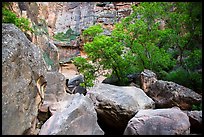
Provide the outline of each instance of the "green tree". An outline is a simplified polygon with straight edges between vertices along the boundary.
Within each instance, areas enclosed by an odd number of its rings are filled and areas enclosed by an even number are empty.
[[[178,71],[178,73],[172,73],[176,68],[180,68],[184,69],[184,72],[188,72],[189,76],[188,83],[195,75],[200,80],[200,74],[193,71],[201,64],[201,53],[197,45],[202,37],[201,29],[202,23],[201,8],[200,4],[192,2],[142,2],[137,6],[132,6],[133,11],[131,15],[125,18],[120,22],[115,25],[115,28],[112,32],[111,36],[106,36],[101,34],[102,30],[100,25],[93,26],[84,31],[83,35],[89,39],[87,43],[84,45],[84,49],[87,54],[89,59],[96,63],[100,64],[105,69],[112,69],[112,75],[116,76],[120,84],[119,85],[126,83],[125,78],[127,74],[139,72],[143,71],[143,69],[149,69],[154,71],[160,79],[167,77],[170,79],[171,75],[180,75],[181,81],[185,81],[185,73]],[[192,7],[198,7],[196,9]]]
[[[135,65],[133,66],[137,68],[137,71],[141,71],[144,69],[149,69],[155,71],[160,78],[161,71],[169,71],[174,66],[175,62],[175,61],[172,56],[172,55],[167,52],[167,49],[157,46],[161,43],[162,37],[161,32],[166,33],[166,30],[162,30],[159,28],[160,26],[159,20],[162,20],[160,13],[162,13],[163,8],[161,6],[162,3],[153,2],[149,3],[144,2],[146,3],[142,3],[137,7],[133,6],[133,13],[129,16],[125,18],[121,21],[121,23],[116,24],[115,30],[113,30],[112,35],[114,39],[121,42],[122,45],[128,48],[130,53],[129,56],[133,56],[127,61]]]
[[[94,39],[92,38],[98,35],[103,32],[103,30],[100,24],[98,24],[96,25],[90,26],[88,29],[84,30],[82,34],[85,41],[88,42],[86,41],[91,41]]]
[[[62,32],[56,34],[56,35],[53,36],[54,39],[59,41],[70,42],[71,40],[75,40],[78,36],[79,35],[70,28],[64,33]]]
[[[82,73],[84,76],[84,82],[82,83],[80,83],[80,85],[86,88],[88,87],[92,87],[94,85],[93,83],[96,77],[95,70],[96,68],[94,66],[89,63],[88,62],[85,58],[79,57],[75,57],[74,59],[74,63],[77,67],[80,73]]]

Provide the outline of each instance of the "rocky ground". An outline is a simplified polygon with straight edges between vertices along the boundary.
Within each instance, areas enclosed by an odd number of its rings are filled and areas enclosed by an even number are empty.
[[[155,73],[150,70],[145,70],[128,86],[116,86],[110,83],[101,83],[106,77],[100,76],[96,79],[94,88],[86,89],[78,85],[83,81],[83,77],[72,63],[68,61],[60,64],[58,62],[71,52],[74,54],[79,50],[71,50],[75,45],[64,46],[63,43],[56,43],[44,36],[37,37],[37,40],[29,41],[25,34],[12,24],[2,24],[2,134],[5,135],[181,135],[202,134],[202,110],[198,111],[192,109],[192,105],[199,106],[202,102],[202,95],[198,94],[192,90],[173,82],[169,81],[158,80]],[[34,22],[39,18],[45,18],[49,23],[49,33],[52,34],[65,30],[70,26],[74,31],[78,31],[88,26],[92,25],[94,21],[101,22],[104,28],[110,28],[115,20],[113,15],[117,14],[118,19],[129,14],[130,3],[118,2],[110,4],[98,3],[85,3],[69,2],[65,4],[59,2],[52,5],[52,3],[31,3],[27,5],[26,16],[29,16],[30,20]],[[55,65],[49,66],[43,58],[45,51],[48,52]],[[87,11],[94,11],[96,19],[89,15]],[[19,9],[15,7],[16,2],[13,6],[17,13]],[[86,54],[80,53],[85,58]],[[141,85],[136,85],[139,80]],[[66,16],[68,20],[62,20]],[[31,11],[36,11],[37,15]],[[60,12],[60,16],[55,16]],[[83,9],[83,6],[88,7]],[[107,35],[110,32],[106,31]]]
[[[61,73],[57,71],[47,71],[45,63],[42,58],[41,50],[35,45],[31,43],[19,29],[13,25],[9,24],[2,24],[2,68],[3,73],[2,94],[2,134],[6,134],[59,135],[71,134],[92,135],[145,135],[149,134],[162,135],[180,135],[201,134],[202,120],[202,111],[191,111],[193,103],[194,105],[202,103],[202,96],[187,88],[172,82],[157,80],[155,73],[149,70],[144,70],[141,74],[141,88],[133,86],[116,86],[99,82],[85,94],[77,91],[83,90],[79,88],[74,93],[70,92],[70,85],[77,87],[76,83],[84,80],[78,73],[75,67],[71,64],[61,69]],[[68,77],[70,80],[68,84],[65,82]],[[69,75],[63,75],[68,71]],[[69,77],[71,72],[73,78]]]

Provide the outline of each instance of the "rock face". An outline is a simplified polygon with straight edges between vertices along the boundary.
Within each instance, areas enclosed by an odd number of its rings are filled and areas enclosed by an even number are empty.
[[[60,66],[59,61],[59,54],[60,54],[59,50],[53,43],[48,41],[45,37],[43,40],[42,37],[38,37],[38,39],[42,39],[40,40],[37,42],[39,46],[40,46],[43,51],[43,57],[46,63],[47,67],[49,71],[54,71],[54,72],[59,70]]]
[[[165,81],[161,80],[157,80],[152,86],[151,84],[151,89],[148,93],[149,96],[155,101],[156,107],[161,108],[177,106],[183,110],[191,110],[192,108],[192,104],[194,104],[199,105],[202,101],[202,96],[190,89],[172,82]]]
[[[76,66],[72,63],[66,63],[65,65],[65,63],[61,65],[60,68],[59,72],[63,74],[65,77],[65,79],[71,79],[75,77],[75,76],[79,74],[79,73]]]
[[[60,103],[62,107],[53,115],[45,122],[40,131],[39,135],[103,135],[104,133],[101,129],[97,123],[97,115],[94,109],[94,107],[93,103],[89,98],[79,94],[73,94],[75,95],[71,95],[67,101],[63,101]]]
[[[59,45],[53,42],[52,43],[56,45],[59,49],[59,60],[64,62],[69,58],[79,53],[79,49],[80,45],[80,40],[81,40],[78,36],[85,29],[97,23],[101,23],[104,29],[104,34],[109,35],[114,27],[113,28],[113,24],[120,21],[124,17],[128,16],[131,12],[131,4],[136,4],[136,2],[12,2],[12,8],[19,17],[25,17],[29,19],[33,23],[38,27],[35,28],[42,28],[38,31],[45,30],[49,33],[50,38],[51,38],[58,33],[65,32],[70,29],[74,31],[77,35],[77,38],[72,36],[72,40],[70,42],[66,41],[64,42],[63,46],[59,46]],[[33,40],[36,44],[41,45],[45,48],[48,47],[44,44],[51,40],[47,38],[43,38],[45,35],[43,36],[31,36]],[[55,70],[58,66],[55,63],[57,61],[55,56],[51,57],[50,53],[49,53],[44,50],[45,54],[49,55],[51,60],[53,60],[54,64],[51,68],[51,70]],[[47,66],[50,66],[49,62]]]
[[[62,74],[58,72],[47,72],[45,78],[47,82],[46,93],[47,94],[54,94],[56,98],[57,101],[63,100],[62,99],[66,93],[65,87],[66,89],[66,83],[65,76]]]
[[[141,80],[142,85],[141,83],[141,85],[142,89],[146,92],[150,91],[149,90],[150,85],[154,84],[157,80],[156,75],[155,73],[149,70],[145,69],[141,74],[140,76]]]
[[[84,77],[81,75],[76,75],[75,77],[71,79],[67,79],[66,84],[68,88],[71,92],[72,93],[78,93],[86,95],[86,88],[85,88],[81,86],[80,87],[80,83],[83,83],[84,81]]]
[[[189,119],[191,126],[190,127],[191,133],[198,133],[199,134],[203,132],[202,129],[203,131],[202,126],[202,111],[189,111],[185,112],[189,118]]]
[[[119,21],[122,18],[128,16],[131,12],[131,5],[134,4],[136,5],[140,3],[138,2],[53,2],[17,2],[13,2],[12,5],[13,10],[17,13],[18,16],[22,16],[27,17],[33,22],[37,25],[43,18],[47,23],[48,27],[49,26],[48,30],[51,37],[55,33],[62,32],[66,32],[66,30],[70,28],[78,33],[79,33],[84,29],[96,23],[101,23],[105,29],[112,29],[114,23]]]
[[[143,71],[141,75],[142,86],[143,84],[142,89],[147,92],[145,93],[155,101],[156,108],[169,108],[175,106],[177,106],[183,110],[191,110],[193,104],[196,105],[200,105],[202,101],[202,96],[199,94],[190,89],[180,85],[173,82],[165,81],[161,80],[157,80],[155,77],[155,75],[150,75],[146,73],[146,75],[143,74]],[[149,70],[148,72],[152,74],[155,74]]]
[[[129,121],[127,126],[124,132],[124,135],[186,135],[190,134],[190,124],[188,116],[178,108],[177,107],[173,107],[173,108],[164,109],[146,110],[141,110]]]
[[[51,109],[53,105],[60,101],[64,99],[64,97],[69,93],[66,93],[66,88],[65,90],[66,85],[65,85],[66,83],[64,75],[60,74],[62,73],[56,72],[47,72],[45,76],[46,82],[47,80],[47,85],[46,89],[45,96],[43,103],[40,107],[40,112],[48,112],[48,108]]]
[[[87,96],[94,102],[95,108],[97,112],[99,120],[100,125],[104,125],[103,130],[108,134],[121,134],[123,133],[128,121],[133,117],[138,110],[143,109],[154,108],[154,103],[141,89],[131,86],[133,87],[122,87],[106,84],[100,83],[95,87],[88,91]]]
[[[38,112],[39,105],[41,104],[44,97],[44,93],[46,85],[46,82],[44,78],[47,70],[46,69],[45,63],[42,57],[42,52],[40,48],[30,42],[26,37],[15,25],[11,24],[2,24],[2,134],[5,135],[11,134],[21,135],[30,129],[34,128],[35,122]]]

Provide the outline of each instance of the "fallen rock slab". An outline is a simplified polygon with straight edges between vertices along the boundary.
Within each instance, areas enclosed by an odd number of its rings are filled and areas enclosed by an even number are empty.
[[[136,113],[138,111],[141,109],[149,109],[154,108],[154,101],[146,95],[142,89],[137,88],[133,86],[116,86],[108,84],[100,83],[98,85],[94,87],[89,91],[88,92],[86,96],[88,96],[94,103],[98,116],[100,125],[103,125],[103,130],[108,134],[122,134],[128,122]]]
[[[92,101],[87,97],[78,93],[77,94],[69,95],[73,97],[71,101],[67,101],[66,105],[64,101],[61,102],[63,107],[59,110],[54,113],[43,125],[40,131],[39,135],[103,135],[104,133],[97,123],[97,115]]]
[[[124,132],[124,135],[189,135],[190,133],[190,124],[188,116],[177,107],[172,107],[174,108],[160,109],[156,109],[152,110],[152,109],[145,110],[141,110],[129,121],[127,126]]]
[[[141,82],[142,88],[148,96],[154,100],[155,102],[155,107],[158,108],[170,108],[176,106],[183,110],[192,110],[192,105],[200,105],[202,102],[202,95],[201,95],[190,89],[176,83],[170,81],[158,80],[157,81],[156,74],[150,70],[146,70],[146,68],[141,74]]]

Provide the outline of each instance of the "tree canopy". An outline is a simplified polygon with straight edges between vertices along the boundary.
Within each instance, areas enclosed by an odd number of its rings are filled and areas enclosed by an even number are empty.
[[[201,14],[202,7],[201,3],[193,2],[141,2],[138,6],[132,5],[132,13],[121,21],[115,25],[115,27],[110,36],[106,36],[102,34],[102,27],[98,24],[91,27],[84,31],[83,36],[92,40],[85,43],[84,48],[89,60],[100,65],[105,69],[112,69],[112,75],[116,76],[118,81],[118,85],[122,85],[127,84],[126,76],[129,74],[143,71],[145,69],[149,69],[155,72],[159,79],[163,79],[177,82],[179,84],[186,86],[195,90],[201,90],[201,84],[202,80],[201,75],[197,70],[202,67],[202,54],[200,45],[202,38],[202,12]],[[193,80],[195,84],[190,84]]]

